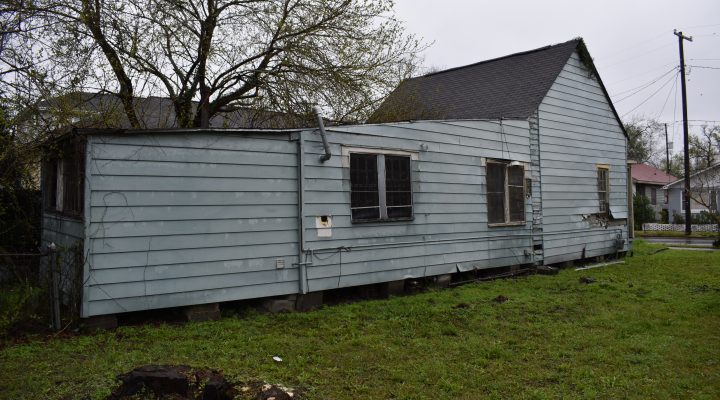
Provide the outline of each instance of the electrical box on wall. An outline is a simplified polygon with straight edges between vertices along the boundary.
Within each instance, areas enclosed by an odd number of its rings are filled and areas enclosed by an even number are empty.
[[[332,217],[328,215],[325,215],[316,217],[316,221],[317,237],[332,237]]]

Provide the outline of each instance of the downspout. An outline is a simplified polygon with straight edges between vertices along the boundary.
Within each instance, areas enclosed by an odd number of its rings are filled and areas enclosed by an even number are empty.
[[[304,162],[304,140],[303,133],[301,130],[298,134],[297,174],[297,179],[298,185],[297,189],[298,219],[298,253],[299,283],[299,290],[300,294],[304,294],[308,293],[307,276],[307,270],[306,266],[309,264],[305,255],[304,222]]]
[[[321,110],[319,106],[314,106],[313,109],[317,119],[318,126],[322,140],[323,145],[325,153],[324,155],[320,157],[320,161],[323,163],[331,158],[331,154],[326,136],[326,132],[324,126],[323,119],[321,114]]]

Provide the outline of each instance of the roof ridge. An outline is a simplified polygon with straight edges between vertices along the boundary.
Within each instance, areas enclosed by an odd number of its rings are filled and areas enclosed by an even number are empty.
[[[461,69],[472,67],[483,64],[502,60],[510,58],[548,50],[552,48],[556,48],[573,43],[577,46],[583,39],[580,36],[565,42],[549,45],[534,49],[519,52],[473,63],[433,72],[407,79],[412,80],[436,75]]]

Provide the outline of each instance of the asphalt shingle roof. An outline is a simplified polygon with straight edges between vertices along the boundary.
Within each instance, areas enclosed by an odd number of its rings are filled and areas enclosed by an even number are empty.
[[[650,165],[644,164],[636,164],[632,166],[631,172],[633,181],[641,183],[649,183],[661,185],[667,185],[668,183],[675,182],[678,178],[669,174]]]
[[[472,119],[527,118],[535,111],[573,52],[582,43],[582,39],[575,39],[567,42],[447,70],[437,72],[403,81],[388,97],[367,122],[372,123],[438,119]]]

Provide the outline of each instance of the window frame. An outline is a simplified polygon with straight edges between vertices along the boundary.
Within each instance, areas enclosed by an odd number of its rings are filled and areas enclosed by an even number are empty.
[[[42,180],[43,186],[43,212],[60,215],[74,219],[83,219],[86,205],[85,200],[86,158],[86,141],[81,138],[77,138],[58,144],[56,148],[49,151],[43,163],[43,176]],[[76,175],[76,179],[69,177],[69,173]]]
[[[649,188],[651,192],[650,195],[650,204],[654,206],[658,205],[657,204],[657,187],[653,186]]]
[[[596,170],[596,189],[598,197],[599,214],[608,216],[610,213],[610,167],[607,165],[597,165]],[[605,190],[603,191],[601,190],[600,185],[601,179],[600,174],[601,170],[605,172],[604,180],[605,186]],[[603,211],[603,200],[605,205],[605,209]],[[604,196],[600,195],[604,192]]]
[[[485,180],[486,208],[488,216],[488,227],[519,226],[527,224],[526,208],[527,204],[526,200],[528,188],[527,186],[528,182],[526,175],[527,169],[526,164],[521,162],[519,165],[512,165],[513,161],[497,159],[487,159],[485,163]],[[490,222],[490,214],[488,194],[488,189],[489,185],[488,178],[488,166],[492,164],[502,166],[504,175],[503,190],[504,196],[503,213],[503,222]],[[509,169],[512,167],[521,167],[523,177],[521,186],[523,191],[521,196],[522,200],[522,220],[516,221],[511,220],[510,211],[510,187],[518,187],[518,185],[510,185],[509,178]]]
[[[413,161],[418,161],[418,153],[405,150],[389,149],[365,147],[344,147],[342,149],[342,161],[343,167],[347,169],[348,173],[347,179],[349,183],[350,197],[350,215],[352,224],[405,221],[410,221],[414,220],[414,200],[413,179],[414,175],[413,166]],[[379,218],[357,218],[353,217],[351,172],[351,161],[350,159],[352,154],[372,155],[376,156],[377,170]],[[408,174],[410,193],[410,215],[406,217],[388,217],[387,192],[387,179],[385,159],[386,156],[392,156],[407,157],[409,162]]]

